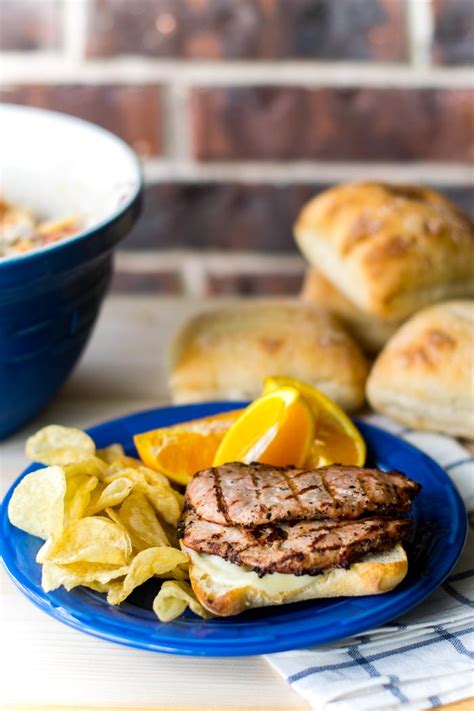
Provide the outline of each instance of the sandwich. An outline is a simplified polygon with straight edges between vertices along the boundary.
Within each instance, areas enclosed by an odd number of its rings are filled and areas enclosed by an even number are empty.
[[[220,616],[235,615],[247,609],[319,598],[379,594],[391,590],[402,581],[408,571],[408,560],[403,545],[410,533],[410,521],[406,516],[420,485],[398,472],[387,472],[350,466],[334,465],[308,470],[255,463],[248,465],[235,462],[204,470],[195,475],[187,487],[184,512],[180,525],[181,546],[190,558],[189,571],[191,584],[198,600],[209,611]]]

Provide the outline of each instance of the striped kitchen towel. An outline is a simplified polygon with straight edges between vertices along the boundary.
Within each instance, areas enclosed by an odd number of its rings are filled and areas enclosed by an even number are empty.
[[[441,587],[413,611],[385,626],[335,644],[322,647],[275,654],[266,657],[272,666],[318,711],[378,711],[401,708],[408,710],[426,709],[474,696],[474,611],[474,532],[471,526],[468,541],[456,568]],[[410,430],[378,415],[368,415],[365,420],[403,438],[427,453],[443,467],[457,486],[472,520],[474,516],[474,457],[453,438],[437,434]]]

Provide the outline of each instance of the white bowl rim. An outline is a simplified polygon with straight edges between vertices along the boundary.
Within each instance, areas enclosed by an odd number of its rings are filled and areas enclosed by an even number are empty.
[[[83,240],[105,227],[126,212],[137,199],[143,188],[143,171],[138,156],[125,141],[110,131],[94,123],[62,112],[46,109],[5,102],[0,102],[0,112],[7,111],[20,111],[25,113],[49,115],[57,119],[88,128],[100,135],[106,136],[114,142],[120,150],[127,154],[136,171],[135,180],[136,184],[129,196],[118,208],[102,219],[97,221],[70,237],[25,253],[0,258],[0,270],[3,265],[34,259],[34,258],[61,249],[64,245]]]

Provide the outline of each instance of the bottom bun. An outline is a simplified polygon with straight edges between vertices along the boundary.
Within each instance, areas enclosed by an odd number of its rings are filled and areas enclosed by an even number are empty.
[[[386,552],[369,555],[346,569],[334,568],[315,576],[272,573],[259,578],[255,572],[238,566],[214,555],[199,554],[187,548],[183,547],[190,557],[189,573],[191,585],[198,600],[206,609],[218,616],[231,616],[251,608],[291,603],[310,599],[381,594],[393,590],[404,578],[408,569],[408,563],[405,551],[399,543]]]
[[[327,308],[338,317],[367,353],[378,353],[393,334],[397,331],[403,320],[386,320],[364,311],[354,304],[328,280],[312,266],[307,272],[301,293],[302,300]]]

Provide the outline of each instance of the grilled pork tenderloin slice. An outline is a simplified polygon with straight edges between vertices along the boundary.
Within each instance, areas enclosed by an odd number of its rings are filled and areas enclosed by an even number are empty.
[[[200,518],[194,510],[188,509],[184,514],[181,526],[182,543],[185,547],[200,553],[214,555],[257,572],[260,576],[274,572],[298,575],[315,575],[334,567],[347,567],[367,554],[387,550],[406,538],[410,530],[410,521],[405,519],[390,520],[374,517],[357,521],[336,521],[328,519],[267,524],[252,529],[209,522]]]
[[[351,520],[373,515],[395,517],[408,510],[413,500],[420,490],[420,485],[396,471],[384,472],[378,470],[352,466],[332,465],[312,470],[304,470],[293,467],[279,467],[256,463],[248,465],[236,462],[204,470],[196,474],[188,485],[186,493],[187,503],[201,519],[218,524],[254,527],[273,522],[322,519]]]

